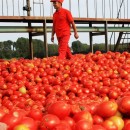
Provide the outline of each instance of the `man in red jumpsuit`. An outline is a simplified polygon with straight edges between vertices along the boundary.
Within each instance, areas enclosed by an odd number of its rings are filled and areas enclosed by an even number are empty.
[[[54,34],[56,33],[57,38],[59,47],[58,50],[59,54],[58,58],[61,59],[70,59],[72,58],[72,54],[68,44],[70,38],[71,32],[71,25],[74,31],[74,36],[77,40],[79,36],[78,36],[76,27],[73,19],[72,16],[71,12],[69,10],[62,8],[62,6],[63,0],[51,0],[52,3],[53,1],[53,5],[56,10],[54,14],[53,15],[53,24],[52,33],[51,40],[53,43],[54,39]]]

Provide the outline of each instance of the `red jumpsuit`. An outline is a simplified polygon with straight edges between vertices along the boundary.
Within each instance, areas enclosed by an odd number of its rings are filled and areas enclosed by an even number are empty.
[[[53,25],[57,38],[59,46],[58,53],[59,51],[59,59],[66,59],[66,58],[70,59],[72,56],[71,50],[70,49],[68,45],[69,39],[70,39],[71,31],[70,32],[71,28],[71,23],[73,22],[73,18],[72,17],[71,12],[66,9],[61,8],[53,14]]]

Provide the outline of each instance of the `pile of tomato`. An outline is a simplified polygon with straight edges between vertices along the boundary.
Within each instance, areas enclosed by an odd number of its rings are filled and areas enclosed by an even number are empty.
[[[56,56],[41,59],[39,58],[35,58],[32,60],[22,58],[18,59],[2,60],[0,62],[0,130],[130,130],[130,53],[126,52],[121,53],[108,51],[107,53],[102,53],[98,51],[94,53],[82,54],[78,54],[74,55],[72,59],[68,60],[58,60]]]

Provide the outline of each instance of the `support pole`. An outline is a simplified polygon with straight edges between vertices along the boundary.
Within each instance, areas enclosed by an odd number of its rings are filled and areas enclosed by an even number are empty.
[[[33,59],[33,47],[32,38],[32,34],[33,33],[29,32],[29,44],[30,54],[30,58]],[[30,0],[26,0],[27,6],[27,16],[30,16]],[[30,29],[31,26],[31,22],[28,22],[28,26]]]
[[[93,43],[92,32],[89,32],[90,45],[90,50],[93,54]],[[89,23],[89,27],[92,27],[92,23]]]
[[[43,24],[44,36],[44,43],[45,53],[45,57],[48,57],[48,51],[47,38],[47,32],[46,19],[45,19]]]
[[[108,33],[107,20],[105,23],[105,48],[106,52],[109,51],[108,38]]]

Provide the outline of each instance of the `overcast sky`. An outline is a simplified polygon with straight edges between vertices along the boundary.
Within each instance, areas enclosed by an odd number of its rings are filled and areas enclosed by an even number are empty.
[[[116,18],[119,10],[122,0],[64,0],[63,7],[71,10],[73,17],[84,17],[95,18],[93,17],[100,18],[104,18],[102,17],[109,18]],[[26,11],[23,11],[23,6],[27,5],[26,4],[26,0],[0,0],[0,15],[9,16],[26,16]],[[30,0],[31,5],[31,15],[38,16],[52,16],[54,11],[55,11],[52,6],[50,2],[50,0]],[[27,33],[17,34],[19,33],[12,34],[8,33],[10,34],[0,34],[0,41],[4,41],[9,40],[16,41],[18,37],[24,37],[28,38],[28,34]],[[130,9],[127,7],[130,7],[130,1],[128,0],[124,0],[124,2],[120,11],[121,12],[121,16],[120,14],[119,17],[124,18],[130,18]],[[89,41],[89,37],[88,33],[79,33],[79,40],[83,43],[88,43]],[[104,37],[105,36],[99,36],[95,38],[94,39],[94,43],[98,43],[105,42]],[[1,24],[0,26],[9,25],[16,25],[16,23],[0,23]],[[72,32],[70,43],[75,40]],[[40,37],[32,37],[34,38],[43,40],[43,36],[38,36]],[[48,36],[48,43],[51,43],[50,38],[50,33],[46,36]],[[25,26],[26,24],[17,23],[17,25],[21,26]],[[56,36],[55,38],[55,43],[57,43]],[[111,35],[112,34],[109,34],[109,38]],[[40,3],[45,3],[43,4],[38,4]]]

